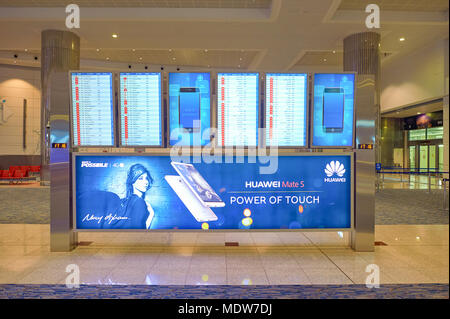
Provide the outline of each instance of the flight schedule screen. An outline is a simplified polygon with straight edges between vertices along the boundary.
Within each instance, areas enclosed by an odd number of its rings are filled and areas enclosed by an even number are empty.
[[[154,73],[146,72],[144,73],[120,73],[120,144],[123,146],[161,146],[162,142],[161,117],[161,73]]]
[[[93,72],[75,72],[71,74],[72,106],[73,144],[76,146],[114,146],[114,115],[112,85],[112,73],[106,72],[95,73]]]
[[[258,93],[259,73],[218,73],[217,78],[217,102],[218,112],[217,116],[218,122],[218,131],[217,138],[219,146],[257,146],[258,142]]]
[[[272,74],[268,73],[266,76],[266,102],[265,121],[266,125],[265,140],[267,146],[278,146],[285,147],[306,146],[307,110],[307,74]]]

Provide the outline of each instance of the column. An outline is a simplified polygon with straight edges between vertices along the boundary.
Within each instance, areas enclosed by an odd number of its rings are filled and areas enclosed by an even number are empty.
[[[41,35],[41,80],[42,94],[41,117],[41,185],[50,185],[50,251],[70,251],[77,245],[77,237],[73,229],[73,223],[70,199],[71,195],[70,178],[70,95],[69,70],[78,70],[80,58],[80,38],[72,32],[55,30],[44,30]],[[52,148],[53,143],[66,143],[68,148]]]
[[[374,251],[375,203],[375,157],[377,162],[381,162],[379,149],[380,129],[380,108],[379,101],[380,93],[379,86],[380,64],[379,52],[380,48],[380,35],[374,32],[364,32],[351,35],[344,39],[344,72],[356,72],[355,117],[355,132],[356,144],[373,144],[375,150],[369,149],[355,149],[355,180],[354,191],[355,201],[352,237],[352,248],[357,251]]]
[[[43,30],[41,36],[41,185],[49,186],[50,180],[49,168],[50,154],[50,115],[52,107],[51,99],[52,87],[49,85],[52,74],[56,72],[67,72],[70,70],[78,70],[80,61],[80,40],[77,35],[69,31],[51,30]],[[67,109],[67,116],[69,113],[69,109]]]

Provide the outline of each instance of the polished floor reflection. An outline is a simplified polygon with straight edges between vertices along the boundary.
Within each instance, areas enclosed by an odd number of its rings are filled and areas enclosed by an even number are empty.
[[[387,245],[376,246],[375,252],[355,252],[348,248],[349,237],[347,232],[329,232],[299,233],[295,232],[271,233],[79,233],[79,240],[83,245],[69,253],[49,253],[49,225],[0,224],[0,284],[65,284],[67,275],[66,266],[75,264],[79,267],[81,283],[107,285],[121,284],[136,285],[259,285],[364,284],[368,275],[365,268],[373,263],[379,267],[381,284],[394,283],[448,283],[449,271],[449,225],[384,225],[376,226],[375,240]],[[224,242],[239,242],[239,247],[226,247]]]
[[[418,175],[400,174],[379,174],[380,181],[382,189],[417,189],[426,190],[430,189],[435,190],[443,190],[445,186],[448,191],[449,187],[448,183],[445,185],[444,184],[441,176],[429,176],[425,174]]]

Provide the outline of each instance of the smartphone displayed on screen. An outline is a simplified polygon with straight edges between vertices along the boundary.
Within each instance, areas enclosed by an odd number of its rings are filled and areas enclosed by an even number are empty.
[[[344,124],[344,88],[325,88],[323,95],[323,127],[326,132],[342,132]]]
[[[212,207],[224,207],[225,204],[192,164],[188,164],[176,162],[171,162],[171,164],[187,185],[195,195],[205,206]]]
[[[195,219],[199,222],[215,221],[219,219],[218,218],[211,209],[203,204],[196,196],[193,192],[187,185],[184,181],[182,177],[178,176],[174,176],[166,175],[165,178],[168,183],[178,196],[184,204]]]
[[[191,132],[200,130],[200,92],[199,88],[185,87],[179,89],[179,126]]]

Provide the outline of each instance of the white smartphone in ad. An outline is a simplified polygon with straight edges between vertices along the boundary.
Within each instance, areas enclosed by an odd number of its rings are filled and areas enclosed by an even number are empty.
[[[224,207],[225,204],[212,188],[201,175],[192,164],[188,164],[176,162],[171,162],[171,164],[187,185],[198,199],[206,206],[211,207]]]
[[[166,175],[165,178],[166,180],[184,204],[188,209],[195,219],[199,222],[215,221],[219,219],[210,208],[206,206],[198,199],[180,176],[174,176]]]

